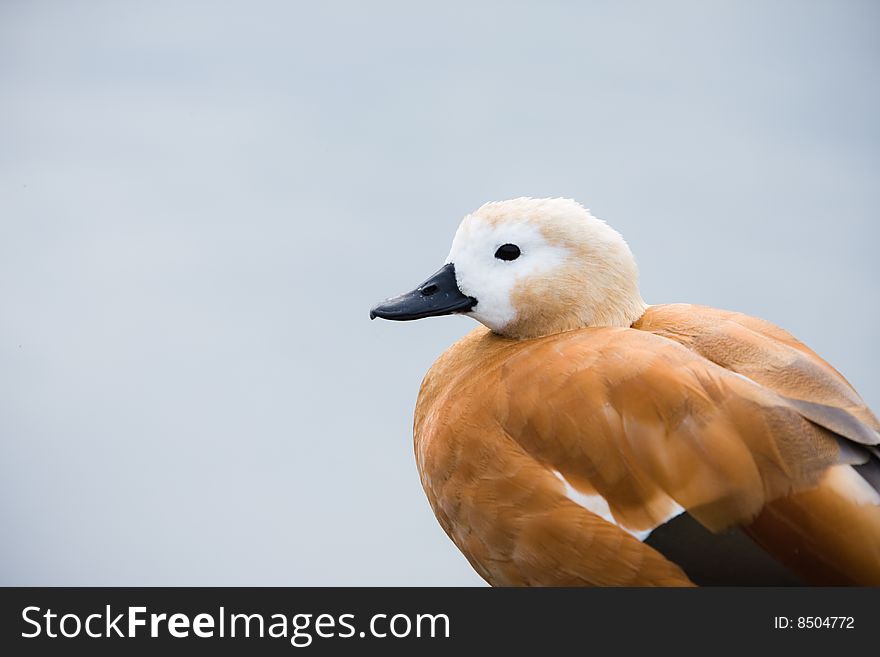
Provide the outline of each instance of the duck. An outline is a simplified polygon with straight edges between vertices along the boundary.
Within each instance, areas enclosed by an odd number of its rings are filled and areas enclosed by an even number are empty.
[[[627,243],[617,231],[572,199],[524,197],[487,203],[461,220],[443,267],[414,290],[383,301],[370,309],[370,317],[401,322],[458,313],[482,324],[443,352],[423,378],[414,411],[413,444],[421,484],[438,522],[478,574],[492,586],[599,586],[880,585],[880,422],[843,375],[790,333],[767,321],[740,313],[684,303],[649,305],[641,297],[637,264]]]

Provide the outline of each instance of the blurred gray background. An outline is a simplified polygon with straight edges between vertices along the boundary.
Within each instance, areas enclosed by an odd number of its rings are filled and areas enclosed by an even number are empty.
[[[446,2],[429,5],[401,2],[3,2],[0,15],[0,585],[469,585],[482,583],[438,526],[420,488],[411,449],[411,415],[421,377],[438,354],[473,325],[467,318],[447,318],[400,324],[367,320],[372,303],[412,287],[441,266],[459,218],[485,201],[523,195],[576,197],[625,234],[641,264],[644,296],[649,303],[688,301],[743,311],[781,323],[839,368],[875,409],[880,410],[878,268],[880,185],[880,2]]]

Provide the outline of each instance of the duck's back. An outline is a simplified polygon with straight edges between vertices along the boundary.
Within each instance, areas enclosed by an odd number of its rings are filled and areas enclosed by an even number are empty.
[[[650,307],[632,328],[652,333],[677,342],[724,368],[738,373],[786,397],[844,410],[875,431],[880,431],[880,423],[846,379],[832,366],[785,330],[767,321],[739,313],[690,304],[667,304]]]

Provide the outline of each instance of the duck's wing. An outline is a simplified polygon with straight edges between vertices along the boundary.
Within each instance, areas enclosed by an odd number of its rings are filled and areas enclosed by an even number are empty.
[[[880,421],[871,411],[848,381],[831,365],[785,330],[767,321],[739,313],[690,304],[669,304],[650,307],[632,327],[678,342],[720,366],[755,381],[792,401],[806,417],[857,442],[875,444],[880,427]]]
[[[795,383],[768,361],[767,373],[760,370],[760,351],[747,369],[744,355],[729,369],[696,349],[648,330],[586,329],[528,342],[506,356],[497,379],[502,407],[498,418],[507,436],[560,478],[570,497],[606,501],[615,522],[630,532],[647,532],[662,527],[681,507],[704,527],[716,533],[735,526],[745,527],[772,555],[783,559],[801,575],[829,583],[880,583],[880,495],[849,466],[869,462],[880,435],[860,417],[873,418],[843,378],[816,356],[814,394],[794,397]],[[811,352],[798,344],[790,348],[812,360]],[[780,381],[778,392],[760,380]],[[827,377],[836,383],[825,391]]]
[[[778,557],[821,582],[834,583],[854,581],[821,554],[837,553],[848,563],[867,562],[866,568],[875,568],[880,556],[862,537],[862,527],[876,522],[877,496],[869,489],[880,490],[880,451],[877,447],[880,423],[849,382],[831,365],[785,330],[769,322],[740,313],[687,304],[652,306],[634,326],[679,343],[717,364],[779,394],[804,417],[834,433],[842,451],[849,452],[857,477],[848,467],[838,467],[828,472],[820,486],[771,502],[747,530],[754,538]],[[665,530],[656,534],[657,542],[669,547],[679,527],[684,528],[688,522],[678,522],[674,531]]]

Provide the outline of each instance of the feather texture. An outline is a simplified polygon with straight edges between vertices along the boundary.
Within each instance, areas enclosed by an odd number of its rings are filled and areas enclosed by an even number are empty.
[[[851,467],[877,458],[869,452],[880,442],[878,421],[841,374],[782,329],[753,317],[696,306],[651,306],[632,328],[584,328],[523,341],[501,337],[479,327],[442,354],[424,379],[415,411],[414,445],[422,483],[440,523],[484,579],[495,585],[691,585],[683,569],[626,531],[648,532],[667,520],[678,504],[711,532],[741,526],[767,551],[803,576],[824,583],[880,583],[880,506],[857,500],[856,487],[865,483]],[[605,498],[616,525],[570,500],[558,473],[579,493]]]

